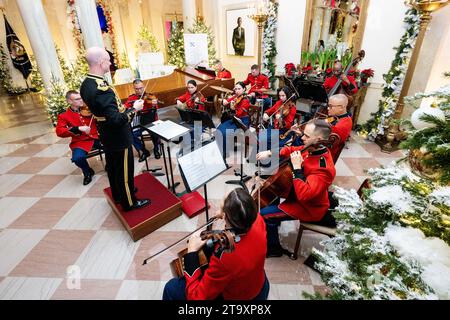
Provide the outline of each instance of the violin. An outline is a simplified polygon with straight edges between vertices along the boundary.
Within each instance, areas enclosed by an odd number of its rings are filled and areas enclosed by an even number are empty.
[[[158,104],[159,103],[164,103],[161,101],[159,101],[155,95],[150,93],[145,93],[142,98],[146,104],[151,105],[151,109],[156,109]]]
[[[201,232],[200,236],[202,240],[206,240],[205,246],[211,249],[213,249],[216,244],[225,252],[231,253],[230,252],[234,251],[236,243],[240,241],[240,235],[236,235],[231,229],[227,229],[223,230],[206,230]],[[184,258],[188,253],[188,249],[186,248],[178,253],[178,257],[170,263],[171,270],[173,275],[180,278],[184,276]],[[200,264],[200,268],[203,270],[207,268],[209,262],[204,250],[200,249],[197,253],[198,253]]]
[[[80,115],[86,117],[92,116],[92,113],[89,108],[86,104],[82,104],[84,105],[79,108]]]
[[[293,172],[290,159],[286,159],[281,162],[278,171],[264,182],[262,185],[252,196],[255,201],[260,204],[260,207],[265,207],[273,203],[277,198],[288,198],[289,195],[293,186]],[[337,142],[334,134],[327,140],[321,140],[300,150],[301,154],[308,152],[312,149],[322,145],[329,147]]]

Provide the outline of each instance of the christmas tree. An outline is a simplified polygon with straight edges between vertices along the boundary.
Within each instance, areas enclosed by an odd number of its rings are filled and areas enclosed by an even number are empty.
[[[150,52],[158,52],[160,51],[158,43],[156,38],[152,33],[145,25],[141,25],[138,34],[138,36],[136,48],[137,49],[139,53]]]
[[[51,81],[51,85],[49,89],[45,94],[45,100],[46,108],[49,118],[54,126],[56,126],[57,122],[58,115],[62,112],[66,110],[68,105],[66,101],[65,96],[67,89],[56,77],[52,77]]]
[[[85,52],[81,51],[76,60],[74,64],[72,65],[71,66],[68,78],[66,79],[65,80],[67,86],[69,90],[75,90],[79,91],[80,89],[81,84],[85,77],[88,72],[89,68],[87,62],[85,58]]]
[[[335,196],[339,201],[339,205],[335,210],[334,215],[338,223],[336,237],[321,242],[324,246],[322,251],[313,248],[313,253],[319,261],[314,265],[322,273],[322,278],[331,291],[325,298],[336,299],[450,299],[450,220],[450,187],[443,187],[414,175],[406,166],[396,165],[383,169],[372,169],[368,171],[371,176],[371,188],[364,190],[361,199],[354,189],[350,191],[339,188],[335,191]],[[317,294],[314,298],[324,298]]]
[[[122,52],[120,59],[120,68],[131,68],[131,65],[130,65],[128,56],[126,52]]]
[[[203,20],[204,19],[197,18],[192,28],[188,30],[189,33],[198,34],[207,34],[208,50],[208,59],[209,65],[213,65],[214,64],[214,60],[216,60],[216,53],[214,41],[214,37],[211,29],[207,26]]]
[[[68,68],[66,61],[62,55],[61,56],[61,51],[58,46],[55,45],[57,56],[60,66],[61,70],[63,74],[64,80],[66,83],[70,80],[71,74],[70,75],[71,71],[69,67]]]
[[[10,69],[8,65],[8,59],[9,59],[5,52],[3,47],[1,43],[0,46],[0,85],[10,94],[19,94],[24,92],[27,90],[24,88],[18,87],[13,85],[13,83],[12,78],[10,73]]]
[[[172,24],[171,32],[171,36],[168,42],[167,48],[168,60],[168,64],[177,66],[179,69],[185,66],[184,38],[184,30],[175,20]]]
[[[33,55],[32,56],[31,54],[30,59],[32,65],[31,78],[31,84],[35,91],[40,92],[44,89],[44,86],[42,78],[37,66],[35,59]]]
[[[419,93],[411,97],[405,98],[406,102],[416,106],[424,97],[432,101],[431,106],[425,106],[420,108],[413,113],[412,119],[413,123],[417,128],[411,127],[409,131],[407,140],[401,143],[401,147],[409,150],[409,155],[413,166],[418,165],[417,169],[422,170],[424,174],[433,177],[443,184],[450,184],[450,84],[435,91],[428,93]]]

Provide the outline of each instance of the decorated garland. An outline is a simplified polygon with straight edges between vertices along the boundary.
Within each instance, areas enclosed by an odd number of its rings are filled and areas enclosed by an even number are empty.
[[[8,57],[5,52],[2,44],[0,44],[0,85],[10,94],[19,94],[24,92],[27,90],[24,88],[18,87],[13,85],[13,83],[12,78],[10,73],[10,69],[7,62],[8,61]]]
[[[263,47],[262,72],[268,76],[271,82],[275,81],[274,80],[276,65],[273,59],[276,57],[277,53],[275,37],[277,26],[278,3],[270,0],[268,13],[269,15],[264,28],[263,35],[263,39],[262,43]]]
[[[402,86],[408,67],[409,61],[419,30],[420,14],[414,9],[409,9],[406,13],[404,21],[406,25],[406,32],[402,37],[394,59],[392,62],[391,67],[388,73],[383,75],[385,82],[382,94],[383,99],[379,101],[379,107],[378,111],[372,114],[373,118],[369,120],[363,125],[358,127],[358,133],[363,136],[367,137],[371,140],[375,140],[378,135],[383,135],[395,111]]]
[[[319,259],[315,266],[322,273],[322,278],[331,291],[325,298],[335,299],[450,299],[450,220],[450,187],[442,187],[420,178],[404,166],[396,165],[385,169],[370,169],[372,188],[363,190],[362,201],[354,189],[350,191],[338,188],[334,195],[340,202],[334,214],[338,223],[336,237],[321,242],[324,246],[323,252],[313,248],[313,254]],[[317,295],[313,298],[324,298]]]

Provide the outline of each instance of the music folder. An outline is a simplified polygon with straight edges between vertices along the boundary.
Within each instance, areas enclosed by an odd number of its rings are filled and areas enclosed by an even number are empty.
[[[148,129],[166,141],[170,141],[184,135],[185,134],[190,132],[190,130],[189,129],[182,126],[169,120],[165,120],[167,121],[162,121],[160,122],[156,125],[149,126]]]
[[[192,192],[215,178],[227,170],[228,168],[223,158],[218,145],[216,141],[212,141],[195,150],[178,158],[178,164],[183,181],[188,192]]]

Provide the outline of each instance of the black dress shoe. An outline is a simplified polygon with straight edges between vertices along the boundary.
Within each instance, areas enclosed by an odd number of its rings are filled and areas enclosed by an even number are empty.
[[[95,171],[91,168],[89,168],[89,169],[91,176],[94,176],[95,175]]]
[[[156,149],[155,147],[154,152],[155,159],[160,159],[161,155],[157,147]]]
[[[267,258],[274,257],[280,257],[283,255],[284,251],[284,249],[280,246],[268,246],[266,256]]]
[[[89,174],[85,175],[83,181],[83,185],[88,185],[92,180],[92,176],[89,172]]]
[[[124,209],[124,211],[130,211],[142,208],[152,203],[151,202],[149,199],[143,199],[141,200],[136,200],[136,201],[132,206],[127,209]]]
[[[141,162],[145,161],[146,158],[150,156],[150,152],[147,150],[145,148],[140,156],[138,161]]]

